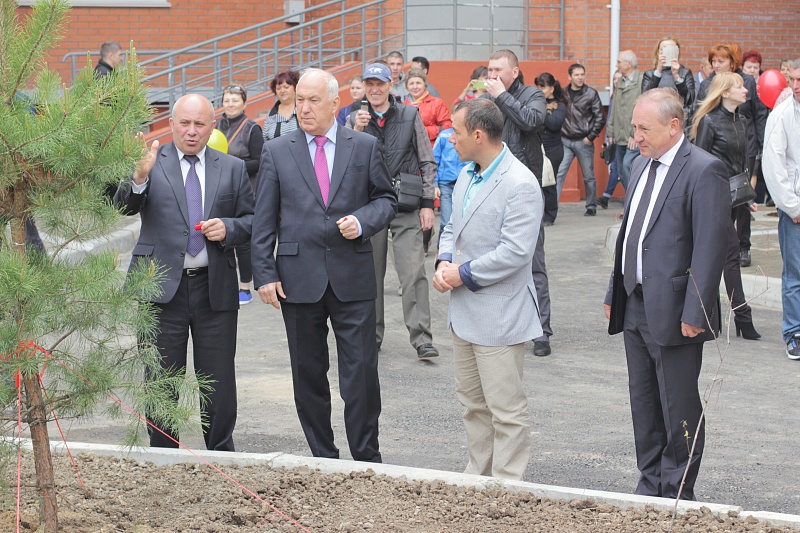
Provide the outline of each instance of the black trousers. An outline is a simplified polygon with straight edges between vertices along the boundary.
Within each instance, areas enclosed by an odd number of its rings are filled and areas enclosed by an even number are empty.
[[[163,368],[186,369],[188,342],[190,331],[193,345],[193,360],[195,372],[212,380],[213,390],[207,393],[208,401],[201,406],[201,418],[205,443],[208,450],[234,451],[233,433],[237,416],[237,402],[234,359],[236,346],[238,311],[213,311],[210,306],[208,273],[204,273],[194,276],[183,275],[177,292],[169,303],[157,305],[160,311],[159,320],[159,332],[156,340]],[[177,444],[159,432],[149,428],[151,447],[177,448]],[[167,432],[178,441],[179,435]]]
[[[731,222],[727,231],[728,247],[723,272],[723,277],[725,284],[727,294],[734,312],[736,322],[752,322],[752,308],[747,304],[745,295],[743,289],[743,284],[741,276],[741,267],[739,255],[740,247],[740,242],[736,230]],[[749,211],[748,213],[748,224],[749,222]]]
[[[731,218],[735,226],[737,237],[737,247],[741,250],[750,250],[751,246],[751,214],[746,205],[741,205],[732,209],[731,214]]]
[[[635,494],[671,498],[677,497],[683,475],[689,461],[689,453],[702,412],[702,405],[698,389],[698,383],[702,362],[703,342],[676,346],[659,346],[652,338],[645,311],[643,297],[635,292],[628,297],[624,319],[624,337],[629,379],[629,389],[638,469],[641,473]],[[694,486],[699,471],[705,438],[703,425],[700,429],[681,498],[695,501]]]
[[[554,222],[557,216],[558,208],[558,196],[557,185],[547,187],[542,188],[544,200],[543,222]],[[545,147],[546,155],[551,162],[555,173],[557,173],[564,155],[563,145],[561,143],[556,147]]]
[[[339,301],[329,284],[320,302],[307,304],[281,303],[287,334],[292,369],[295,403],[299,419],[313,456],[318,457],[339,458],[339,449],[335,446],[331,420],[331,398],[327,373],[329,369],[328,330],[327,320],[330,319],[336,340],[340,394],[344,402],[344,419],[349,448],[353,459],[361,461],[381,462],[378,440],[378,420],[381,410],[380,389],[378,375],[378,355],[376,339],[375,300],[348,302]]]

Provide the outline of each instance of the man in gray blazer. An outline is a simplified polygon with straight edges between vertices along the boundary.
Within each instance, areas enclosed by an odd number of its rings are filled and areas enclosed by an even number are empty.
[[[720,329],[719,285],[725,256],[730,208],[729,184],[725,166],[716,158],[688,142],[684,135],[684,109],[678,93],[671,89],[652,89],[639,96],[633,112],[634,139],[642,152],[632,166],[623,222],[616,244],[615,263],[604,305],[610,334],[624,333],[637,464],[641,474],[635,494],[695,500],[694,489],[704,445],[704,427],[701,422],[702,404],[698,389],[704,341],[713,340]],[[686,471],[685,487],[680,486]]]
[[[296,88],[297,114],[301,129],[266,143],[262,152],[253,229],[252,250],[254,281],[262,301],[282,310],[287,334],[297,414],[314,457],[339,458],[331,423],[331,397],[327,373],[329,368],[328,319],[336,336],[340,392],[345,405],[344,421],[351,455],[355,460],[381,462],[378,439],[378,421],[381,409],[376,332],[376,281],[371,237],[384,230],[395,216],[396,200],[377,140],[371,136],[338,126],[335,117],[339,106],[338,85],[331,73],[312,68],[301,76]]]
[[[542,334],[531,265],[536,243],[531,237],[539,231],[543,207],[541,191],[534,174],[512,154],[502,139],[504,118],[499,108],[488,99],[474,99],[457,104],[453,117],[453,134],[450,139],[462,161],[474,161],[462,170],[454,189],[452,218],[443,231],[433,284],[442,293],[451,291],[448,324],[452,331],[457,396],[466,409],[464,417],[469,457],[466,473],[522,480],[530,455],[530,422],[527,399],[522,383],[525,352],[524,342]]]
[[[212,389],[201,409],[205,444],[209,450],[235,451],[232,435],[236,420],[237,408],[234,360],[236,345],[238,310],[238,286],[234,245],[249,242],[253,209],[253,197],[244,161],[206,147],[215,125],[213,106],[204,96],[189,93],[175,103],[170,120],[174,141],[162,147],[155,140],[130,180],[123,181],[113,200],[129,214],[140,213],[142,224],[140,238],[133,251],[130,269],[135,269],[143,262],[152,260],[166,269],[161,294],[152,300],[159,311],[157,345],[162,357],[161,366],[185,371],[188,339],[191,330],[195,371],[213,380]],[[177,447],[178,434],[150,429],[150,445],[156,447]]]

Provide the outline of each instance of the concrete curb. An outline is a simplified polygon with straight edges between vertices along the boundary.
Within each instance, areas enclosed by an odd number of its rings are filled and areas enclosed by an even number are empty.
[[[775,277],[769,277],[763,274],[746,274],[742,273],[742,283],[750,305],[754,305],[771,309],[782,310],[782,302],[781,298],[782,288],[781,278]],[[617,224],[608,228],[605,243],[606,248],[613,258],[617,237],[622,224]],[[720,295],[725,298],[726,293],[724,283],[721,279],[720,286]],[[777,236],[777,230],[773,231]]]
[[[467,474],[394,465],[296,456],[279,452],[266,454],[237,452],[233,453],[203,450],[190,452],[182,449],[127,448],[113,445],[74,442],[69,444],[69,451],[74,454],[87,453],[116,457],[124,457],[140,461],[148,461],[160,466],[184,463],[203,463],[202,458],[216,465],[265,466],[272,468],[304,468],[316,470],[326,474],[360,472],[371,470],[377,474],[408,481],[441,481],[451,485],[473,487],[478,490],[499,489],[530,493],[538,497],[560,500],[580,500],[589,499],[623,508],[643,507],[650,504],[654,509],[671,511],[676,503],[670,499],[584,489],[555,486],[518,481],[512,481]],[[677,512],[684,513],[692,509],[709,508],[714,516],[726,515],[732,510],[742,519],[749,517],[778,526],[800,530],[800,515],[744,510],[739,506],[702,502],[680,501]],[[53,441],[51,446],[54,453],[67,453],[67,444]],[[32,450],[30,439],[22,439],[22,448]]]
[[[141,228],[140,216],[124,217],[117,229],[104,237],[84,242],[69,244],[58,256],[68,261],[79,261],[88,255],[111,250],[123,253],[131,251],[138,240]],[[39,232],[48,250],[53,248],[52,240],[45,232]]]

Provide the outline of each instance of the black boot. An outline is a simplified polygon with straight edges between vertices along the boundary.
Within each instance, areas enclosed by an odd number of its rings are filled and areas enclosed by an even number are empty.
[[[748,321],[742,320],[735,316],[734,318],[736,333],[737,338],[741,335],[744,339],[749,340],[757,340],[761,338],[761,336],[755,329],[752,321]]]

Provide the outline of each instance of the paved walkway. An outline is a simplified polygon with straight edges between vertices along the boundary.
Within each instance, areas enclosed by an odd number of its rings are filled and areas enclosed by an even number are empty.
[[[612,258],[604,243],[621,205],[612,203],[608,210],[600,210],[595,218],[584,217],[582,204],[563,204],[555,225],[547,229],[546,248],[553,309],[553,356],[536,358],[529,344],[524,377],[532,419],[533,454],[524,479],[530,482],[629,493],[637,482],[622,336],[608,336],[602,305]],[[700,500],[736,505],[748,509],[800,514],[800,495],[796,487],[800,472],[800,459],[797,452],[800,364],[786,358],[780,332],[780,309],[754,305],[754,324],[764,338],[756,342],[724,336],[717,345],[708,343],[700,388],[709,400],[706,449],[696,491]],[[460,407],[454,393],[451,338],[446,328],[448,297],[431,290],[434,341],[443,355],[435,360],[418,361],[404,328],[396,276],[390,267],[386,280],[386,336],[380,358],[383,410],[381,418],[381,447],[386,463],[458,472],[466,466],[466,453]],[[237,363],[239,415],[235,438],[238,451],[266,453],[282,452],[308,457],[309,453],[294,411],[286,338],[280,313],[256,300],[240,311]],[[746,272],[761,270],[770,277],[780,277],[780,257],[775,233],[778,220],[760,212],[754,225],[753,264]],[[103,443],[119,443],[122,433],[118,423],[101,417],[67,428],[70,440]],[[336,360],[332,355],[330,378],[333,396],[334,428],[343,458],[348,458],[337,379]],[[198,434],[183,436],[188,445],[200,447],[203,439]],[[432,275],[433,253],[427,258],[427,272]]]

